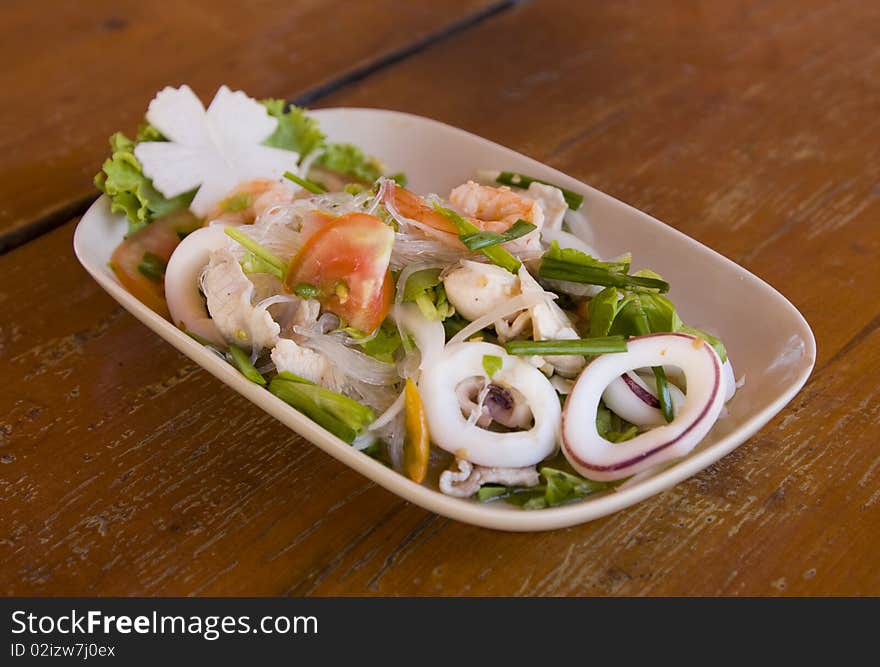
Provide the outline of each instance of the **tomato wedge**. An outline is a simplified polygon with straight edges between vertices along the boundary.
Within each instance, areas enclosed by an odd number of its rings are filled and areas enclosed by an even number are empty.
[[[394,230],[376,217],[361,213],[349,213],[327,222],[308,239],[291,263],[285,281],[290,290],[300,293],[310,291],[325,309],[339,316],[348,325],[366,333],[374,331],[388,314],[393,300],[394,285],[388,268],[394,239]]]
[[[165,267],[171,255],[183,236],[202,226],[202,221],[186,209],[181,209],[159,218],[122,241],[111,256],[110,266],[120,283],[131,293],[143,303],[156,312],[166,318],[170,318],[164,294],[164,277]]]

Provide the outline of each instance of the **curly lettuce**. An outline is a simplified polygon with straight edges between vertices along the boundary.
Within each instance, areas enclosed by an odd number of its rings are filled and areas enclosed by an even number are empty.
[[[131,140],[119,131],[111,136],[109,141],[112,151],[111,157],[104,162],[101,172],[95,176],[94,182],[97,188],[110,198],[111,212],[125,214],[129,224],[129,236],[144,227],[156,218],[188,206],[196,191],[189,192],[170,199],[165,197],[153,187],[152,181],[143,174],[141,165],[134,154],[134,148],[140,140],[165,140],[155,128],[147,124],[140,129],[135,140]]]

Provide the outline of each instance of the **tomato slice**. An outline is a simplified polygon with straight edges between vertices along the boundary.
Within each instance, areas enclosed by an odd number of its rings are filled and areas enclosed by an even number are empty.
[[[159,218],[122,241],[111,256],[110,266],[120,283],[131,293],[143,303],[156,312],[166,318],[170,318],[164,294],[164,273],[168,260],[182,238],[188,233],[202,226],[202,221],[195,217],[188,209],[181,209]]]
[[[291,263],[285,281],[288,288],[301,293],[304,286],[312,292],[325,309],[339,316],[350,326],[367,333],[372,332],[387,316],[393,301],[394,287],[388,268],[394,239],[394,230],[374,216],[361,213],[350,213],[327,222],[308,239]]]

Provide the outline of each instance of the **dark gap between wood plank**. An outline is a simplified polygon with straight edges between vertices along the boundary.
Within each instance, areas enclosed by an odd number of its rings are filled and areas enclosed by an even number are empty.
[[[298,106],[311,105],[322,98],[346,86],[360,81],[377,72],[381,71],[475,26],[518,5],[525,4],[529,0],[502,0],[457,21],[411,44],[393,51],[370,62],[363,66],[347,72],[326,82],[313,87],[287,101]],[[95,193],[68,203],[23,227],[0,233],[0,256],[25,244],[64,224],[73,218],[83,215],[99,195]]]

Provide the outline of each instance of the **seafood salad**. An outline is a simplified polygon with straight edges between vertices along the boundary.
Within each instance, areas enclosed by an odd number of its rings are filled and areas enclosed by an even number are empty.
[[[449,192],[430,194],[408,190],[405,173],[391,174],[379,160],[352,145],[331,142],[305,111],[276,100],[259,101],[221,86],[207,109],[187,85],[158,92],[134,140],[118,133],[111,138],[112,154],[95,180],[114,212],[126,215],[130,231],[112,255],[111,268],[125,289],[266,390],[353,447],[413,480],[452,496],[541,509],[609,490],[636,476],[649,474],[690,453],[723,414],[738,385],[721,339],[683,323],[667,294],[670,286],[657,272],[633,269],[630,255],[601,259],[583,240],[588,223],[581,210],[583,195],[521,173],[481,170]]]

